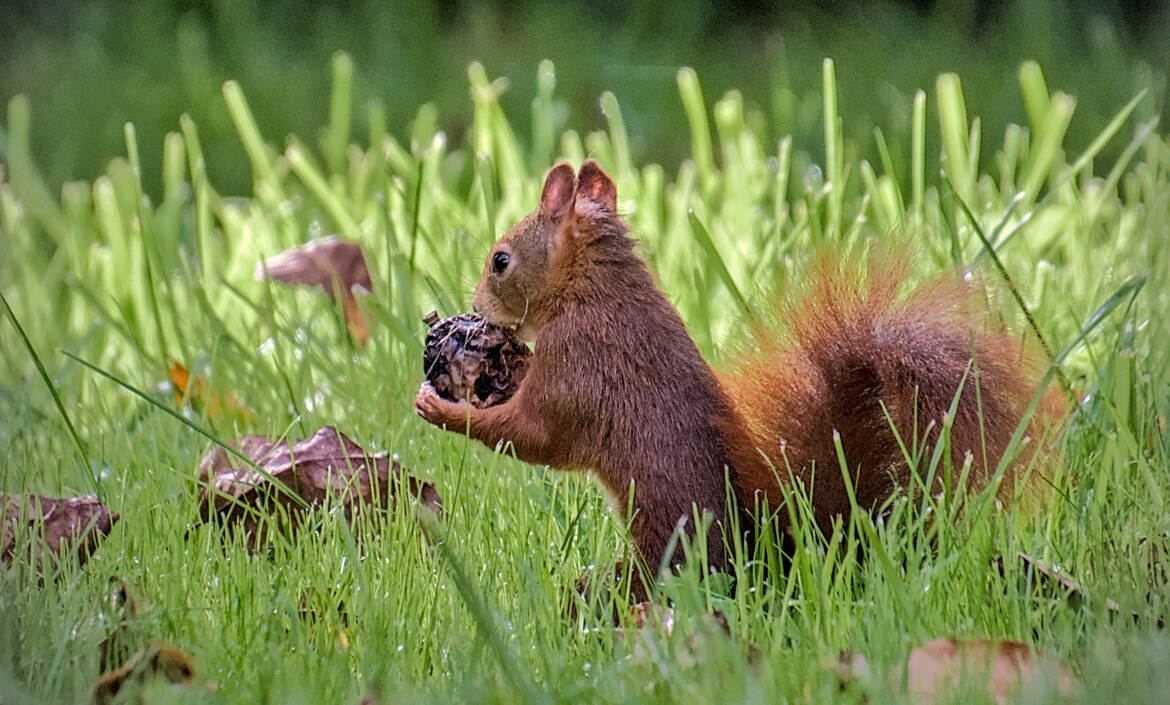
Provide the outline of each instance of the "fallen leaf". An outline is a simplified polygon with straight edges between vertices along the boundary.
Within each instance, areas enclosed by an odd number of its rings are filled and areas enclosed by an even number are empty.
[[[1165,532],[1152,538],[1141,538],[1138,544],[1139,557],[1143,559],[1151,580],[1156,583],[1157,587],[1164,587],[1170,584],[1170,566],[1162,560],[1163,556],[1170,548],[1170,532]]]
[[[287,250],[267,260],[256,268],[255,275],[258,279],[263,278],[265,274],[275,280],[287,283],[297,283],[319,287],[333,297],[335,284],[348,291],[353,285],[360,286],[368,291],[372,289],[372,283],[360,244],[330,235]]]
[[[1074,694],[1075,679],[1067,667],[1058,659],[1020,642],[983,639],[963,640],[942,637],[914,650],[907,659],[905,671],[907,692],[915,703],[933,704],[940,695],[953,692],[957,686],[985,682],[988,694],[1000,703],[1007,703],[1024,688],[1030,685],[1047,682],[1055,686],[1063,697],[1068,698]]]
[[[372,290],[372,283],[360,244],[342,240],[334,236],[328,236],[285,251],[257,265],[253,276],[258,280],[268,277],[280,282],[318,287],[334,300],[340,295],[347,326],[353,338],[363,345],[368,341],[369,326],[357,303],[352,289],[356,286],[368,291]]]
[[[350,626],[349,613],[343,601],[339,601],[330,609],[332,602],[327,595],[318,590],[311,590],[302,594],[298,614],[299,618],[307,625],[315,625],[324,621],[324,630],[331,640],[338,646],[342,648],[349,648],[349,637],[347,631]],[[330,621],[330,612],[334,613],[337,624],[336,629]],[[315,643],[314,637],[310,633],[310,642]]]
[[[163,642],[156,642],[137,652],[119,668],[103,674],[95,683],[91,691],[93,701],[98,705],[106,705],[113,702],[118,693],[128,684],[133,682],[141,684],[152,678],[162,678],[171,683],[189,685],[192,681],[195,670],[188,655],[177,647]]]
[[[1054,687],[1066,700],[1075,694],[1077,682],[1067,666],[1059,659],[1020,642],[985,639],[964,640],[940,637],[912,651],[904,663],[891,669],[888,682],[895,693],[906,692],[909,702],[919,705],[931,705],[939,699],[949,702],[959,687],[972,688],[983,682],[986,687],[986,694],[999,703],[1013,702],[1016,695],[1031,686],[1046,684]],[[841,688],[853,683],[864,683],[873,677],[871,667],[864,655],[846,649],[825,665],[836,674]]]
[[[988,640],[957,640],[953,638],[938,638],[911,652],[905,662],[889,671],[889,684],[895,692],[907,692],[911,704],[930,705],[938,699],[949,701],[959,687],[986,683],[986,693],[999,703],[1009,703],[1027,686],[1038,684],[1054,686],[1063,698],[1072,698],[1076,688],[1076,681],[1067,665],[1058,658],[1019,642]],[[854,651],[845,650],[825,665],[836,674],[842,690],[848,684],[865,682],[874,676],[866,657]]]
[[[273,441],[261,436],[245,436],[232,442],[233,447],[302,499],[311,507],[341,506],[349,519],[362,507],[391,508],[395,482],[427,510],[441,517],[441,498],[431,483],[422,481],[404,472],[400,464],[383,455],[371,455],[333,427],[322,427],[311,437],[290,446],[287,441]],[[200,463],[200,479],[204,486],[199,499],[205,521],[216,514],[227,520],[242,521],[249,536],[255,537],[257,522],[253,509],[269,513],[279,505],[291,517],[301,508],[286,493],[278,491],[264,474],[217,446]]]
[[[31,561],[40,569],[44,568],[45,555],[55,562],[70,550],[75,552],[79,565],[84,564],[100,542],[110,531],[119,516],[100,503],[95,495],[67,498],[54,498],[38,496],[0,493],[0,504],[4,509],[3,541],[0,545],[0,560],[10,564],[16,555],[18,541],[27,542],[27,550]]]
[[[647,601],[637,603],[630,607],[630,615],[633,620],[633,625],[636,630],[648,628],[660,630],[663,635],[668,638],[672,635],[674,626],[674,610],[668,606]]]
[[[871,678],[871,671],[868,661],[863,655],[850,650],[843,650],[828,665],[831,670],[835,671],[842,686],[846,683],[857,680],[865,680]]]
[[[94,621],[99,621],[105,625],[111,622],[115,625],[99,644],[99,663],[103,672],[113,670],[118,663],[122,663],[137,646],[134,627],[139,617],[141,599],[139,590],[125,581],[111,576],[108,589],[103,594],[99,613]]]
[[[1071,601],[1079,601],[1085,598],[1085,590],[1079,583],[1059,570],[1020,551],[1018,557],[1024,566],[1027,577],[1032,578],[1037,574],[1044,580],[1059,587],[1065,591],[1067,599]],[[1120,612],[1120,606],[1113,600],[1106,598],[1105,603],[1108,609],[1113,612]]]
[[[1151,601],[1155,594],[1161,596],[1170,582],[1170,565],[1162,559],[1170,550],[1170,530],[1149,536],[1143,536],[1133,545],[1118,538],[1110,540],[1109,546],[1113,554],[1126,565],[1137,569],[1138,575],[1145,578],[1147,590],[1146,599]],[[1165,627],[1164,618],[1158,618],[1157,625],[1160,629]],[[1135,621],[1139,616],[1134,613]]]
[[[1074,606],[1081,604],[1087,597],[1087,592],[1080,583],[1053,566],[1021,552],[1016,555],[1024,567],[1025,577],[1038,589],[1044,586],[1055,587],[1061,592],[1064,599]],[[1147,551],[1147,566],[1156,580],[1160,574],[1164,579],[1166,574],[1159,562],[1159,553],[1157,547],[1143,539],[1139,544],[1139,548]],[[1108,598],[1104,598],[1105,607],[1114,615],[1122,615],[1123,611],[1117,602]],[[1003,576],[1007,575],[1002,557],[996,556],[992,558],[992,566]],[[1142,621],[1143,617],[1138,612],[1132,611],[1128,614],[1136,622]],[[1164,627],[1164,619],[1158,618],[1155,622],[1160,629]]]
[[[675,611],[671,607],[646,601],[635,604],[629,608],[629,619],[624,626],[620,625],[615,635],[617,642],[631,647],[629,657],[632,663],[648,665],[658,660],[657,653],[665,649],[671,653],[675,664],[687,668],[697,665],[710,657],[712,653],[730,647],[745,657],[750,665],[757,667],[761,660],[761,652],[754,644],[733,634],[725,614],[717,610],[691,618],[685,639],[673,639],[677,623]]]
[[[237,400],[235,396],[229,392],[220,394],[211,389],[205,378],[200,375],[192,375],[186,366],[176,361],[171,360],[169,366],[169,375],[172,385],[176,406],[190,405],[197,410],[203,410],[209,419],[214,420],[225,416],[246,423],[254,421],[256,416],[249,408]]]

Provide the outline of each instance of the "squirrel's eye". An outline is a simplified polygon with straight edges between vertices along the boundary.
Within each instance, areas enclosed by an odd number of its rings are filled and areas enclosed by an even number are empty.
[[[507,267],[510,262],[510,258],[508,254],[504,252],[497,252],[492,257],[492,269],[495,274],[501,274]]]

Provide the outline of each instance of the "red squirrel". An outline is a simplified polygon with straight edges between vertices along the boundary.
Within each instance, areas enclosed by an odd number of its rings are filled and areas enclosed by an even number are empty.
[[[652,572],[665,562],[669,541],[680,522],[693,539],[696,513],[710,512],[713,529],[728,517],[727,484],[730,479],[740,505],[778,507],[784,499],[780,484],[796,476],[810,489],[817,523],[823,528],[851,508],[833,437],[838,433],[860,506],[872,508],[910,480],[910,470],[890,422],[906,444],[936,437],[944,415],[963,384],[951,432],[951,459],[957,475],[968,452],[973,456],[972,485],[993,470],[1038,386],[1036,359],[1022,350],[1018,338],[985,329],[970,308],[974,287],[956,278],[898,297],[902,271],[890,265],[872,267],[865,276],[825,263],[808,295],[782,312],[785,333],[758,331],[736,368],[721,378],[705,362],[680,317],[651,276],[617,210],[616,186],[596,162],[589,160],[576,175],[568,164],[557,165],[546,177],[539,206],[493,245],[473,298],[473,309],[491,324],[514,328],[523,340],[536,342],[527,372],[513,397],[500,405],[481,409],[440,398],[425,381],[415,401],[416,412],[429,422],[496,447],[507,442],[522,461],[595,474],[628,520],[634,542]],[[712,568],[726,568],[728,557],[722,535],[712,530],[707,537],[707,559]]]

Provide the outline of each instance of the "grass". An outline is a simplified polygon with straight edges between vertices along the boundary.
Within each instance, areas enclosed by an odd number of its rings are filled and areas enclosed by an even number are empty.
[[[208,178],[198,124],[187,117],[162,143],[160,197],[144,195],[136,132],[125,129],[126,150],[96,180],[49,191],[32,162],[30,104],[18,96],[7,105],[8,175],[0,184],[0,283],[14,316],[0,325],[1,489],[56,494],[96,491],[123,518],[83,570],[69,564],[41,580],[22,562],[0,570],[0,693],[6,703],[82,702],[98,671],[98,645],[117,620],[101,602],[115,576],[141,587],[145,609],[127,628],[135,645],[162,638],[188,651],[206,688],[146,687],[146,702],[354,702],[373,690],[396,702],[893,702],[897,696],[881,677],[840,691],[825,662],[843,648],[861,651],[884,674],[917,645],[938,636],[1013,638],[1069,659],[1084,684],[1083,702],[1158,702],[1170,688],[1170,640],[1156,625],[1170,613],[1163,564],[1149,559],[1169,524],[1166,419],[1170,414],[1169,271],[1170,151],[1143,95],[1093,125],[1086,150],[1066,152],[1066,132],[1078,123],[1075,98],[1049,90],[1038,65],[1025,63],[1017,78],[1029,123],[985,135],[956,75],[945,74],[902,106],[912,117],[905,134],[874,136],[878,162],[855,159],[832,61],[822,65],[825,156],[808,165],[792,158],[808,145],[761,137],[735,91],[708,104],[694,71],[676,75],[695,155],[675,172],[636,160],[620,101],[604,95],[606,130],[558,132],[552,63],[539,66],[533,117],[540,147],[576,163],[592,155],[616,178],[621,204],[656,275],[711,360],[762,302],[761,291],[793,281],[813,249],[870,242],[912,246],[923,281],[945,268],[977,266],[992,281],[1005,319],[1025,331],[1024,310],[1057,354],[1063,375],[1084,399],[1061,440],[1064,456],[1047,506],[1034,514],[975,500],[899,501],[880,523],[858,515],[825,540],[798,511],[792,565],[784,566],[769,541],[738,562],[739,581],[701,580],[691,570],[663,586],[678,614],[675,632],[633,645],[598,616],[566,617],[569,588],[591,566],[608,566],[624,554],[623,529],[590,481],[525,465],[424,425],[411,410],[421,371],[422,313],[464,311],[488,244],[535,204],[545,168],[500,106],[500,86],[476,63],[468,71],[474,114],[468,145],[456,147],[421,116],[409,144],[388,136],[373,113],[367,135],[352,133],[352,63],[339,54],[321,153],[293,137],[280,147],[254,118],[239,84],[223,86],[224,105],[252,167],[253,195],[226,197]],[[253,553],[232,526],[194,525],[197,465],[208,444],[192,424],[221,439],[248,432],[304,437],[330,423],[371,449],[388,451],[439,488],[446,510],[443,544],[431,549],[407,510],[347,525],[337,513],[317,513],[305,531]],[[306,239],[333,232],[363,243],[376,286],[364,302],[373,321],[368,347],[352,348],[335,307],[317,293],[252,280],[255,262]],[[174,407],[166,366],[173,358],[253,412],[209,416],[198,402],[175,409],[189,424],[157,407]],[[1012,558],[1019,551],[1053,563],[1084,584],[1077,600],[1035,583]],[[712,607],[726,612],[735,634],[761,650],[751,661],[742,642],[714,634],[702,616]],[[150,404],[77,360],[85,360],[154,400]],[[965,689],[955,701],[982,703],[977,690]],[[1097,165],[1105,148],[1118,155],[1105,170]],[[700,659],[688,652],[693,634],[700,634]]]

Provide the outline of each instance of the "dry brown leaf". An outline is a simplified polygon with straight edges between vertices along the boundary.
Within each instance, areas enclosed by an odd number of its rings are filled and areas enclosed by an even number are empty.
[[[113,622],[114,626],[99,644],[99,663],[103,672],[112,670],[136,649],[135,626],[140,613],[141,597],[138,589],[125,581],[111,576],[109,586],[102,598],[99,614],[96,619],[106,623]]]
[[[114,624],[99,645],[99,662],[102,673],[90,690],[93,702],[101,704],[111,703],[126,686],[141,687],[149,680],[161,679],[173,684],[188,685],[192,683],[195,670],[188,654],[176,646],[160,640],[148,640],[142,632],[141,615],[150,608],[144,605],[138,588],[117,577],[112,576],[99,604],[99,610],[90,620],[90,626]],[[201,688],[213,693],[217,688],[216,683],[209,681],[201,684]]]
[[[103,538],[108,535],[119,516],[100,503],[95,495],[67,498],[54,498],[38,496],[0,493],[0,503],[4,512],[3,540],[0,546],[0,560],[11,564],[17,550],[17,541],[27,542],[26,551],[39,570],[45,567],[45,556],[56,562],[70,549],[76,553],[79,565],[86,561]]]
[[[247,424],[255,420],[255,414],[246,406],[237,400],[231,392],[220,394],[211,389],[204,377],[191,374],[187,367],[173,359],[169,364],[169,376],[172,384],[176,406],[189,404],[195,409],[204,411],[209,419],[215,420],[224,416]]]
[[[828,668],[834,671],[842,685],[849,682],[871,678],[871,671],[868,661],[863,655],[850,650],[844,650],[839,653],[836,658],[827,663]]]
[[[1144,572],[1147,585],[1146,599],[1151,600],[1155,594],[1162,595],[1170,582],[1170,565],[1162,559],[1170,550],[1170,530],[1158,534],[1140,537],[1135,545],[1118,537],[1110,541],[1110,551],[1104,555],[1111,553],[1124,564]],[[1156,622],[1158,628],[1165,628],[1164,618],[1159,617]],[[1133,613],[1135,621],[1140,620],[1140,615]]]
[[[933,703],[938,695],[951,691],[961,683],[971,685],[985,681],[988,693],[998,702],[1007,703],[1027,685],[1048,682],[1055,686],[1064,697],[1073,697],[1075,679],[1065,664],[1055,657],[1044,653],[1020,642],[983,639],[963,640],[941,637],[911,652],[906,664],[907,691],[915,702],[927,704]]]
[[[336,285],[347,291],[354,286],[360,286],[368,291],[372,289],[371,279],[360,244],[330,235],[287,250],[267,260],[256,268],[255,275],[258,279],[263,278],[265,274],[275,280],[287,283],[296,283],[319,287],[332,297]]]
[[[646,601],[637,603],[629,608],[630,615],[633,620],[634,629],[639,630],[649,628],[661,631],[662,635],[668,638],[672,635],[674,626],[674,611],[671,607]]]
[[[324,630],[332,643],[343,649],[349,647],[350,619],[344,602],[339,601],[331,610],[330,606],[332,602],[327,595],[317,590],[312,590],[302,594],[297,616],[307,625],[314,625],[325,621]],[[334,613],[336,621],[336,627],[330,623],[330,612]],[[310,643],[316,643],[314,637],[310,633]]]
[[[902,692],[904,687],[910,702],[920,705],[931,705],[939,698],[946,700],[959,686],[970,688],[984,682],[987,694],[1000,703],[1012,702],[1015,696],[1031,685],[1054,687],[1065,698],[1070,698],[1076,693],[1077,683],[1069,668],[1059,659],[1023,643],[1003,640],[938,638],[912,651],[905,663],[892,669],[888,681],[896,692]],[[850,651],[843,651],[827,666],[836,673],[842,687],[849,683],[869,680],[872,676],[870,664],[863,655]]]
[[[1025,575],[1036,588],[1046,586],[1058,588],[1069,603],[1075,606],[1084,600],[1087,593],[1080,583],[1058,569],[1021,552],[1017,554],[1019,559],[1025,570]],[[1143,539],[1139,544],[1139,549],[1146,551],[1147,566],[1155,580],[1161,578],[1164,585],[1166,572],[1160,563],[1160,556],[1157,546]],[[1104,598],[1105,607],[1115,615],[1122,615],[1123,611],[1117,602],[1108,598]],[[992,558],[992,566],[997,569],[1001,576],[1005,575],[1005,568],[1002,558],[997,556]],[[1128,615],[1137,623],[1144,619],[1138,612],[1132,611]],[[1158,617],[1154,623],[1160,628],[1164,628],[1164,620]]]
[[[1152,537],[1143,537],[1138,544],[1139,558],[1144,561],[1147,570],[1151,579],[1159,589],[1170,585],[1170,566],[1162,559],[1165,553],[1170,550],[1170,532],[1163,532],[1162,534]]]
[[[400,464],[383,455],[371,455],[333,427],[322,427],[311,437],[290,446],[287,441],[272,441],[262,436],[250,435],[235,440],[232,444],[242,454],[301,498],[311,507],[341,506],[349,519],[362,507],[391,508],[396,483],[425,508],[437,515],[442,514],[441,499],[431,483],[422,481],[404,472]],[[286,493],[278,491],[263,474],[217,445],[200,463],[200,480],[205,486],[199,498],[205,520],[216,514],[226,519],[242,521],[248,534],[255,537],[257,522],[250,508],[269,513],[279,505],[292,517],[299,507]]]
[[[360,244],[342,240],[334,236],[328,236],[285,251],[257,265],[254,275],[257,280],[269,277],[280,282],[318,287],[334,300],[340,295],[347,326],[354,339],[364,345],[368,339],[369,325],[357,304],[353,291],[355,286],[371,291],[372,283]]]
[[[1046,581],[1059,587],[1065,591],[1067,599],[1071,601],[1084,599],[1085,593],[1084,588],[1076,581],[1059,570],[1020,551],[1017,556],[1025,567],[1026,574],[1030,578],[1037,574]],[[1109,610],[1116,613],[1120,611],[1120,606],[1113,600],[1106,598],[1105,603]]]
[[[730,639],[733,646],[748,659],[749,664],[758,665],[761,659],[761,652],[754,644],[733,634],[726,616],[722,611],[714,611],[699,616],[691,624],[691,630],[684,640],[673,641],[672,637],[676,626],[676,615],[672,607],[650,602],[639,602],[629,608],[629,619],[624,626],[619,626],[616,636],[617,642],[631,646],[630,658],[633,663],[649,664],[655,661],[654,653],[663,648],[669,649],[677,666],[692,667],[703,661],[714,648],[727,648],[715,642]]]
[[[156,642],[137,652],[119,668],[103,674],[95,683],[91,691],[93,701],[98,705],[106,705],[113,702],[118,693],[130,682],[144,683],[148,678],[163,678],[171,683],[187,685],[191,683],[194,675],[194,667],[188,655],[177,647],[163,642]]]

